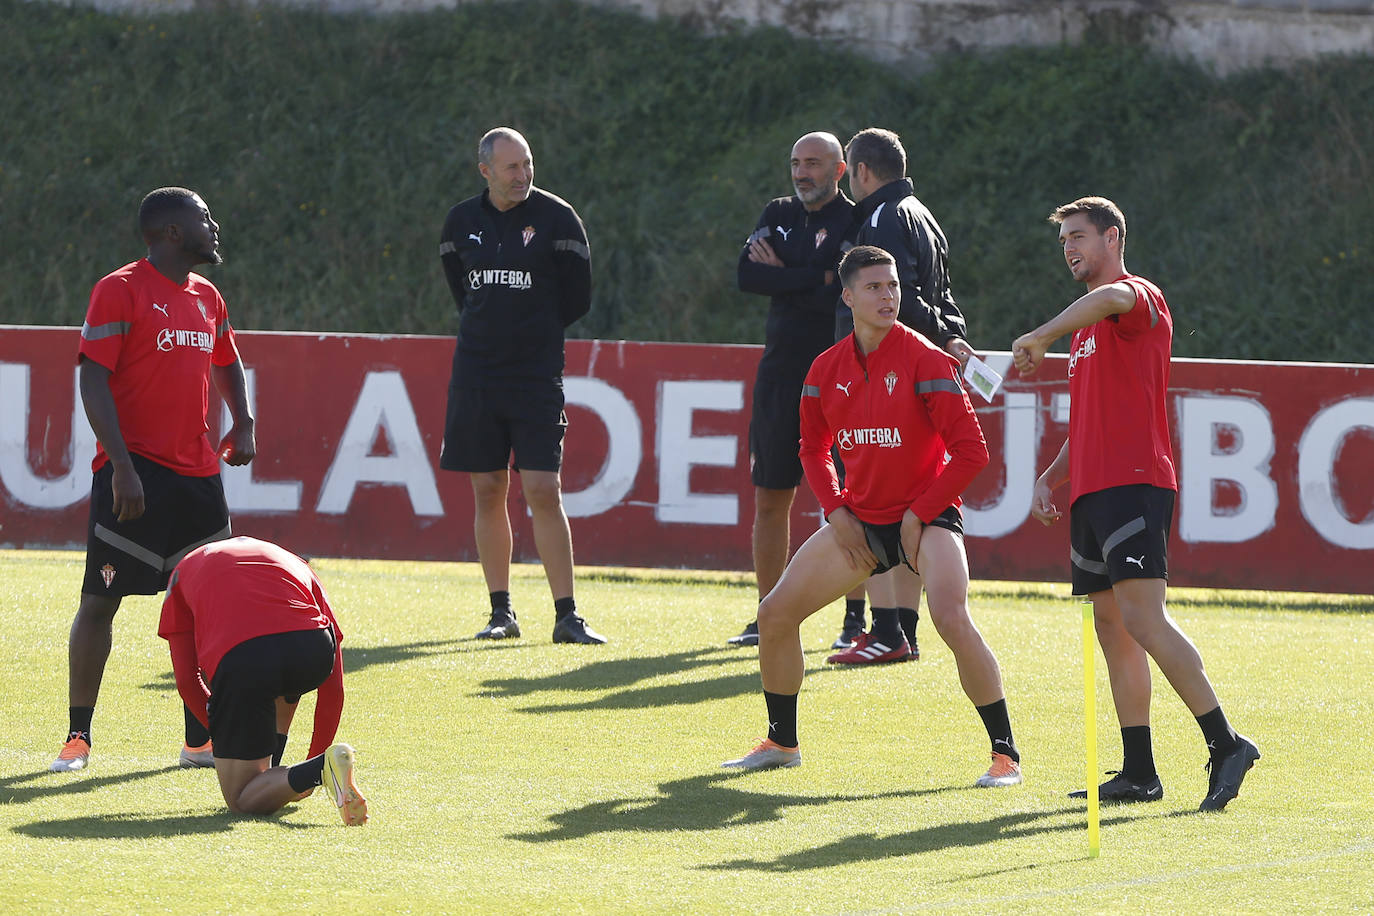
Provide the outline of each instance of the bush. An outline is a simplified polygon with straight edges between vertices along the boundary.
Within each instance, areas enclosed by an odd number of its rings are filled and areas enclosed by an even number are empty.
[[[593,312],[573,330],[584,337],[745,342],[761,340],[766,302],[733,286],[737,247],[770,197],[791,193],[785,163],[792,140],[809,129],[831,129],[842,138],[875,123],[903,134],[917,188],[951,238],[954,287],[978,347],[999,348],[1077,295],[1044,217],[1055,204],[1090,192],[1121,202],[1130,220],[1128,265],[1162,284],[1175,311],[1177,355],[1361,361],[1374,273],[1369,247],[1374,236],[1373,124],[1359,100],[1374,97],[1374,58],[1341,59],[1219,80],[1187,64],[1122,47],[1033,50],[948,58],[915,75],[769,29],[705,35],[685,25],[564,2],[463,4],[452,10],[378,17],[218,5],[186,14],[131,16],[0,0],[6,90],[0,108],[9,141],[0,150],[0,248],[5,254],[0,316],[12,323],[80,324],[93,281],[143,252],[132,223],[141,194],[161,184],[184,184],[201,191],[220,223],[225,264],[213,270],[239,328],[449,334],[456,322],[437,258],[438,233],[447,207],[483,188],[474,164],[476,139],[490,126],[510,123],[530,137],[540,185],[572,201],[587,223],[597,274]]]

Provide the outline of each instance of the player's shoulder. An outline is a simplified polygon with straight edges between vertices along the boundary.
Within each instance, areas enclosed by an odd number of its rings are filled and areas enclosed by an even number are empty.
[[[943,364],[951,361],[957,365],[958,361],[934,342],[916,330],[899,322],[893,327],[893,333],[899,334],[899,345],[905,353],[921,360],[935,360]]]
[[[144,259],[129,263],[105,275],[94,284],[91,295],[92,303],[123,297],[131,297],[137,289],[141,288],[146,280],[145,269],[153,269]]]
[[[801,201],[794,196],[772,198],[765,206],[764,213],[768,215],[790,215],[802,207]]]
[[[531,187],[528,201],[537,209],[555,212],[562,212],[576,216],[576,211],[571,203],[557,195],[538,187]]]
[[[218,289],[212,281],[204,276],[193,271],[188,273],[187,288],[189,292],[205,295],[207,294],[222,300],[222,297]]]

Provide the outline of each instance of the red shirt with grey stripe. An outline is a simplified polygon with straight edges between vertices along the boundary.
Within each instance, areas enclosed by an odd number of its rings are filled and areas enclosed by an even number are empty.
[[[79,354],[108,369],[121,432],[129,450],[187,476],[207,477],[219,473],[219,461],[208,438],[209,376],[211,364],[225,366],[240,359],[223,298],[210,280],[191,272],[183,285],[174,284],[145,258],[124,266],[101,279],[94,287],[82,331]],[[99,443],[91,470],[99,470],[109,459]]]
[[[1169,383],[1172,330],[1172,318],[1161,290],[1146,278],[1128,274],[1112,282],[1128,284],[1136,293],[1135,305],[1128,312],[1110,316],[1075,332],[1071,341],[1068,370],[1071,407],[1069,426],[1070,504],[1084,494],[1118,486],[1144,484],[1177,491],[1165,396]]]
[[[826,516],[842,505],[870,525],[899,522],[908,508],[926,524],[950,506],[961,505],[960,495],[989,460],[986,443],[970,402],[958,379],[958,362],[915,331],[897,322],[871,354],[862,354],[852,333],[818,356],[807,376],[802,396],[800,457],[808,480]],[[837,445],[846,470],[845,487],[841,489],[831,453],[832,444]]]

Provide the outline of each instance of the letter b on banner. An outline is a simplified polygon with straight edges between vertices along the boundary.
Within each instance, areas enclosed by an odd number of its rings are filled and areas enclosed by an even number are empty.
[[[1278,502],[1278,488],[1269,473],[1274,450],[1275,440],[1269,413],[1258,403],[1247,398],[1198,396],[1178,399],[1180,451],[1180,535],[1185,541],[1237,543],[1249,540],[1274,527]],[[1218,483],[1230,483],[1239,490],[1239,504],[1225,507],[1217,506]],[[1234,444],[1224,448],[1219,443],[1221,433],[1228,433]]]

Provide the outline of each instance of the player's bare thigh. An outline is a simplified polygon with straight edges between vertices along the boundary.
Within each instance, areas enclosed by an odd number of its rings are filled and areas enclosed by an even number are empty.
[[[770,625],[784,625],[797,626],[810,615],[841,597],[868,578],[870,570],[854,568],[837,542],[833,528],[828,525],[821,527],[798,549],[777,584],[759,606],[759,623],[761,628]]]

